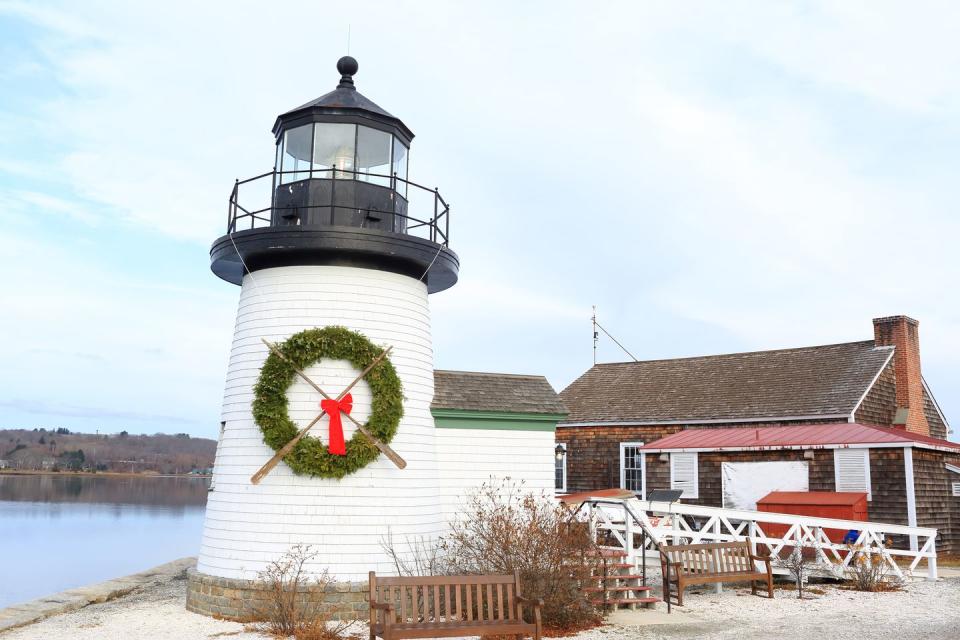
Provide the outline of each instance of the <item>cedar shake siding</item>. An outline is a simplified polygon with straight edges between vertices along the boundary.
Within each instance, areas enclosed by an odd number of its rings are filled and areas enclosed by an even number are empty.
[[[949,431],[934,400],[925,387],[923,393],[924,412],[927,418],[930,430],[930,436],[946,440],[949,433]]]
[[[884,368],[877,380],[867,393],[855,414],[855,422],[880,425],[892,425],[896,411],[896,377],[892,359]]]
[[[575,492],[620,487],[620,442],[639,442],[648,443],[684,429],[683,425],[640,427],[609,427],[565,428],[558,425],[556,432],[556,441],[566,445],[567,492]]]
[[[698,499],[683,499],[683,503],[715,507],[722,507],[722,483],[721,464],[726,462],[801,461],[809,462],[809,491],[835,491],[834,475],[833,450],[820,449],[815,451],[815,459],[809,461],[804,459],[802,450],[783,450],[756,452],[702,452],[698,454]],[[660,453],[648,453],[645,458],[647,477],[647,491],[658,489],[670,489],[670,461],[660,461]]]
[[[904,448],[872,448],[870,452],[870,475],[872,499],[868,504],[868,519],[873,521],[894,524],[908,525],[906,485],[906,470],[904,464]],[[909,548],[908,541],[901,537],[893,536],[894,545],[900,548]]]
[[[814,424],[835,422],[829,419],[800,422],[736,423],[701,425],[604,426],[580,427],[565,427],[562,423],[557,426],[556,442],[565,444],[567,449],[567,492],[575,492],[620,487],[620,443],[640,443],[649,444],[666,436],[688,429],[727,428],[756,428],[797,424]]]
[[[835,491],[834,451],[830,449],[814,449],[814,459],[806,460],[803,450],[750,451],[738,452],[699,452],[698,457],[698,499],[683,499],[684,503],[715,507],[723,507],[721,465],[725,462],[808,461],[810,491]],[[868,519],[872,521],[908,525],[903,448],[878,448],[870,450],[870,468],[872,500],[868,504]],[[660,461],[660,453],[648,453],[646,457],[646,488],[648,492],[655,489],[670,489],[670,461]],[[943,518],[932,514],[930,523],[918,522],[918,526],[945,526]],[[908,548],[907,538],[893,536],[893,544],[899,548]],[[942,534],[938,541],[938,546],[944,542]],[[921,507],[918,495],[918,517]]]
[[[915,448],[913,452],[915,487],[918,526],[934,527],[938,529],[937,551],[960,552],[960,498],[952,496],[951,483],[960,480],[960,474],[952,473],[945,468],[945,463],[960,467],[960,455],[954,455],[936,451],[923,450]]]

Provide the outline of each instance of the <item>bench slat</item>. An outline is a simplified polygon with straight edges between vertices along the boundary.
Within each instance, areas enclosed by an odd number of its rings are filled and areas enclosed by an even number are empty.
[[[532,636],[534,640],[540,640],[541,634],[539,605],[532,606],[536,621],[531,623],[523,622],[522,606],[516,601],[520,594],[519,576],[439,576],[388,578],[379,578],[371,571],[369,591],[372,602],[389,605],[391,609],[371,607],[370,614],[371,637],[380,636],[388,640],[402,640],[436,637],[480,636]]]
[[[769,561],[765,563],[765,571],[758,570],[752,556],[753,546],[750,540],[729,542],[682,545],[662,545],[660,549],[662,556],[662,562],[671,563],[663,565],[664,574],[670,578],[669,582],[677,584],[677,594],[678,604],[682,604],[682,596],[685,585],[692,584],[751,581],[751,591],[756,594],[756,582],[765,582],[769,597],[773,597],[772,578]]]
[[[396,625],[391,628],[391,637],[397,638],[410,639],[441,637],[479,636],[492,635],[531,635],[535,633],[535,625],[523,623],[492,623],[474,622],[469,625],[454,624],[448,627],[446,623],[432,624],[426,626]]]
[[[446,575],[442,576],[377,576],[377,581],[384,585],[404,585],[409,586],[426,584],[431,585],[438,584],[442,585],[459,583],[466,584],[483,584],[511,583],[515,581],[513,575]]]

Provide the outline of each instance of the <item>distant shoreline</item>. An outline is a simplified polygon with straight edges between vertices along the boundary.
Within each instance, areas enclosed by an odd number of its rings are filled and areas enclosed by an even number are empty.
[[[101,476],[112,476],[135,477],[141,478],[146,477],[166,477],[189,478],[211,478],[212,474],[163,474],[156,472],[138,472],[104,471],[91,472],[79,471],[64,471],[32,470],[0,469],[0,475],[39,475],[62,476],[88,476],[92,477]]]

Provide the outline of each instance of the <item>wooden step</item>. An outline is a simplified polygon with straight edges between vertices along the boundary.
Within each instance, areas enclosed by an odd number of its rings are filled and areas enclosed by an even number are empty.
[[[631,574],[612,574],[605,576],[594,576],[595,579],[608,581],[621,580],[642,580],[644,576],[641,574]]]
[[[635,565],[631,563],[609,563],[604,566],[611,568],[632,569],[636,569]]]
[[[642,591],[651,591],[651,586],[621,586],[619,587],[591,587],[583,588],[582,591],[586,593],[605,592],[619,592]]]
[[[595,606],[605,606],[612,607],[620,605],[639,605],[637,604],[650,605],[662,601],[662,598],[652,597],[643,597],[641,598],[628,598],[608,599],[605,604],[603,599],[591,600],[591,603]]]
[[[616,558],[622,558],[627,556],[627,552],[610,549],[603,549],[598,551],[593,551],[586,554],[589,557]]]

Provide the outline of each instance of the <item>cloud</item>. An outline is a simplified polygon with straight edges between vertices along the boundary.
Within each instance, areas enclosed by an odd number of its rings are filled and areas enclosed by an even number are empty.
[[[272,118],[331,89],[347,25],[351,23],[360,90],[401,117],[417,132],[410,170],[453,202],[452,238],[462,262],[461,282],[432,300],[438,366],[546,373],[560,387],[589,365],[589,307],[598,304],[604,323],[639,357],[683,355],[868,338],[871,316],[907,312],[922,321],[925,370],[948,414],[960,406],[959,302],[951,294],[960,272],[953,245],[958,234],[952,169],[959,146],[958,10],[954,5],[701,3],[691,8],[628,2],[591,6],[557,3],[291,5],[280,13],[258,4],[171,3],[161,12],[133,3],[0,4],[0,12],[25,27],[27,46],[11,49],[17,68],[37,71],[35,85],[17,73],[8,81],[19,103],[3,106],[3,137],[16,143],[0,155],[0,206],[14,240],[4,243],[9,296],[0,330],[27,337],[24,344],[0,344],[0,354],[21,366],[7,395],[38,401],[47,367],[62,365],[81,387],[65,404],[101,406],[159,416],[163,404],[176,403],[185,415],[213,415],[220,395],[236,289],[221,289],[199,262],[194,276],[170,275],[171,263],[202,251],[224,228],[225,200],[234,179],[259,174],[273,164]],[[104,362],[80,367],[70,353],[103,353]],[[111,397],[94,380],[124,388]]]
[[[16,399],[9,401],[0,401],[0,407],[11,409],[30,414],[76,418],[107,419],[125,421],[141,421],[197,425],[199,421],[168,414],[156,414],[131,411],[121,411],[100,407],[81,406]]]
[[[0,208],[4,208],[8,213],[14,210],[19,211],[21,215],[42,216],[56,219],[66,217],[84,224],[94,226],[102,222],[102,217],[90,210],[89,206],[73,200],[68,200],[37,191],[16,190],[6,193],[0,190]]]

